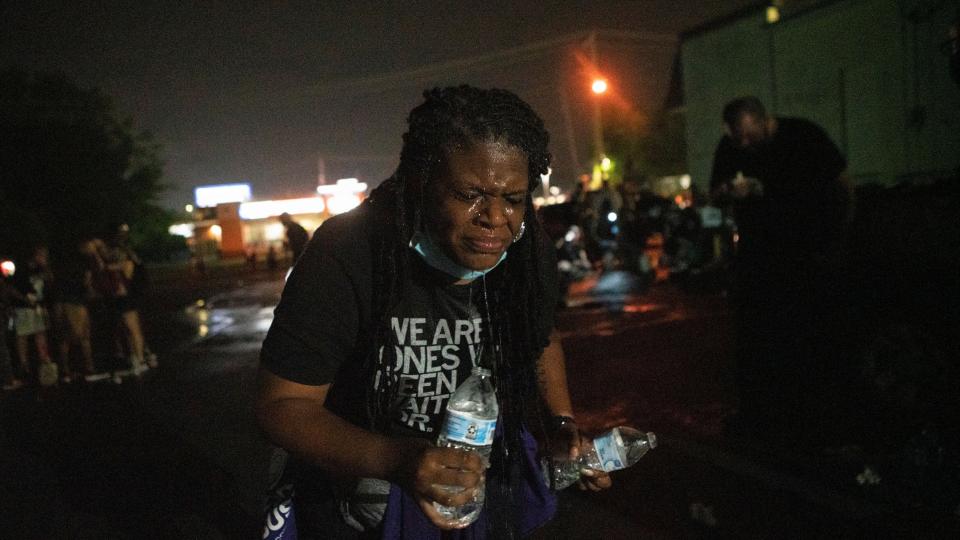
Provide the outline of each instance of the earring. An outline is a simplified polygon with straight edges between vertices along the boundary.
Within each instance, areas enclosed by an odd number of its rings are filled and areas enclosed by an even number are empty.
[[[513,243],[515,243],[519,241],[523,236],[525,232],[525,223],[526,222],[522,221],[520,226],[519,231],[513,239]]]

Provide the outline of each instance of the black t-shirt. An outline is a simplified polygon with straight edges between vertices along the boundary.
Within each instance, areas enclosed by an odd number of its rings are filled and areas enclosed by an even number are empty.
[[[738,148],[728,136],[721,140],[715,153],[711,181],[711,189],[731,180],[741,171],[745,177],[757,178],[763,185],[763,197],[751,197],[737,205],[736,219],[744,242],[762,242],[769,245],[804,250],[815,249],[833,235],[840,225],[844,203],[836,180],[846,167],[846,162],[842,154],[822,128],[812,122],[798,118],[778,118],[777,132],[757,149]]]
[[[364,358],[372,352],[371,317],[375,317],[372,292],[377,270],[373,263],[376,232],[370,204],[329,220],[319,228],[289,277],[261,353],[261,364],[281,378],[308,385],[332,384],[326,406],[333,412],[358,425],[365,426],[367,385],[373,384],[361,369]],[[399,302],[389,315],[390,329],[398,345],[391,351],[379,351],[395,360],[404,402],[392,420],[400,433],[435,439],[450,394],[468,375],[478,359],[483,293],[481,279],[467,285],[453,285],[454,279],[427,265],[411,249],[409,278],[400,285]],[[546,346],[553,323],[553,312],[556,296],[556,263],[549,247],[545,247],[541,270],[545,290],[545,316],[538,331],[541,346]]]

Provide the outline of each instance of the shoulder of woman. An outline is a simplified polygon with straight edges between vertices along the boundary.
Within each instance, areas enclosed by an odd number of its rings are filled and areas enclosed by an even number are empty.
[[[369,213],[359,208],[353,211],[331,217],[315,230],[311,239],[313,243],[319,243],[322,247],[340,252],[349,252],[369,243],[374,233],[374,224]]]

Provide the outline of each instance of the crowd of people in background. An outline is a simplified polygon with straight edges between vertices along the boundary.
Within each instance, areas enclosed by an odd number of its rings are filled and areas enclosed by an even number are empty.
[[[11,274],[0,279],[0,311],[4,332],[0,352],[0,374],[4,391],[13,391],[25,386],[42,386],[111,380],[118,383],[128,376],[138,376],[149,369],[158,367],[157,357],[147,346],[139,315],[140,304],[146,292],[147,280],[143,264],[128,242],[129,226],[122,224],[112,228],[106,240],[90,236],[81,238],[57,260],[51,260],[47,246],[35,246],[23,260],[17,261]],[[94,351],[95,344],[110,350]]]
[[[615,185],[605,180],[599,190],[588,190],[584,185],[575,190],[569,202],[542,207],[540,213],[557,249],[560,277],[561,293],[565,294],[571,284],[593,273],[617,271],[630,273],[637,278],[634,282],[642,289],[656,281],[668,279],[686,284],[692,283],[694,279],[710,276],[714,289],[725,288],[723,274],[731,262],[735,230],[734,222],[719,209],[706,206],[706,198],[691,190],[678,200],[658,194],[643,180],[626,178]]]

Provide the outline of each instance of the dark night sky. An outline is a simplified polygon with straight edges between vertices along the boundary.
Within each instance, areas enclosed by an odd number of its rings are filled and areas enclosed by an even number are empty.
[[[20,2],[0,8],[0,64],[65,72],[87,87],[97,87],[116,98],[120,111],[133,117],[138,128],[152,131],[164,147],[166,180],[176,186],[161,201],[174,209],[192,201],[193,185],[236,181],[251,181],[256,198],[307,194],[316,182],[318,155],[326,156],[328,179],[356,175],[375,184],[394,168],[407,111],[418,103],[423,88],[461,82],[510,88],[532,103],[544,117],[552,134],[557,176],[573,178],[573,155],[583,162],[590,149],[589,97],[577,83],[584,75],[575,57],[584,53],[580,42],[501,56],[481,56],[547,41],[555,41],[592,29],[626,30],[651,39],[602,37],[598,45],[600,62],[619,91],[610,97],[625,107],[649,115],[663,104],[677,45],[672,40],[679,31],[756,2],[752,0],[555,1],[551,2],[152,2]],[[483,62],[469,69],[452,61],[480,56]],[[438,65],[444,66],[419,75],[412,70]],[[568,115],[564,116],[561,95],[566,95]]]

